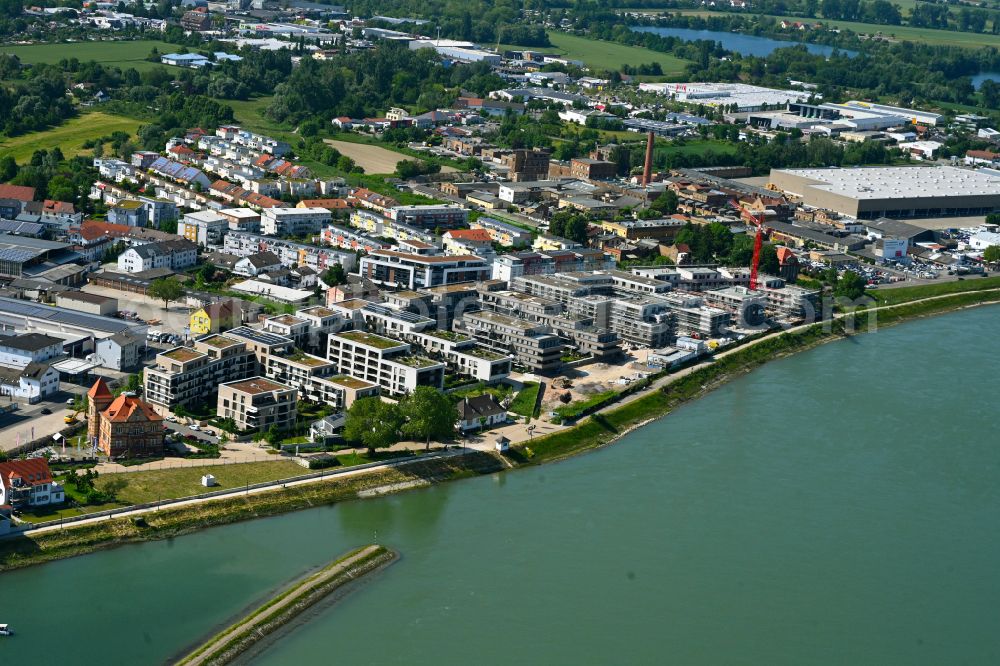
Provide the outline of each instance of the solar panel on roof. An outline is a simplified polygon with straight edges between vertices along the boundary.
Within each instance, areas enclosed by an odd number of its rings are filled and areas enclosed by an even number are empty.
[[[22,262],[26,262],[40,255],[40,252],[21,248],[15,248],[9,247],[7,248],[0,248],[0,261]]]

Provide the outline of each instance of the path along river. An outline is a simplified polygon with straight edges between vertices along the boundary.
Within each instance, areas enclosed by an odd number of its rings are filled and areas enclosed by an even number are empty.
[[[763,367],[604,449],[557,464],[214,529],[173,540],[127,547],[1,575],[2,621],[12,623],[19,635],[0,641],[0,663],[62,663],[76,666],[161,663],[277,586],[351,548],[377,540],[401,552],[401,561],[258,656],[259,664],[779,664],[1000,664],[997,611],[1000,606],[1000,360],[995,349],[1000,307],[993,306],[911,323],[828,345]]]

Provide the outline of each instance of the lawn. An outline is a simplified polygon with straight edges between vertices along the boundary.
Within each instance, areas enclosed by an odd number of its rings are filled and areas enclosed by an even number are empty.
[[[968,277],[964,279],[910,287],[886,288],[880,288],[869,292],[875,299],[879,305],[894,305],[932,296],[939,296],[950,294],[1000,288],[1000,277]]]
[[[902,41],[911,41],[932,45],[955,46],[970,48],[991,47],[1000,48],[1000,35],[903,26],[883,25],[841,20],[831,20],[820,18],[814,20],[836,29],[852,31],[859,34],[879,34]],[[679,10],[677,13],[705,16],[718,15],[727,13],[708,10]],[[803,21],[810,20],[798,17],[782,15],[769,15],[775,18],[793,21]]]
[[[161,53],[175,52],[181,47],[177,45],[155,40],[140,40],[136,41],[106,41],[0,46],[0,52],[16,55],[24,64],[55,64],[64,59],[77,58],[80,62],[95,61],[105,65],[114,66],[126,69],[131,67],[141,71],[164,65],[145,60],[154,46]]]
[[[18,162],[23,162],[30,158],[33,152],[40,149],[50,149],[58,146],[67,157],[84,153],[83,144],[88,140],[106,136],[116,131],[124,131],[134,136],[142,122],[128,117],[96,111],[85,113],[62,124],[47,130],[29,133],[11,138],[0,137],[0,156],[12,155]]]
[[[523,388],[515,397],[509,406],[509,411],[527,417],[534,416],[535,409],[540,385],[536,382],[526,382]]]
[[[654,62],[660,63],[665,77],[675,77],[683,74],[688,62],[669,54],[650,50],[643,47],[632,46],[553,31],[547,33],[554,47],[548,48],[540,48],[506,45],[502,49],[542,51],[556,54],[571,59],[580,60],[595,69],[619,71],[624,64],[633,65],[646,64]],[[654,79],[663,77],[648,77]]]
[[[236,488],[251,484],[299,476],[309,473],[306,469],[290,461],[261,462],[191,467],[124,473],[123,477],[129,484],[117,494],[121,503],[134,504],[152,502],[162,499],[180,498],[215,490]],[[215,475],[218,485],[213,488],[204,488],[200,482],[204,474]],[[110,479],[121,478],[118,474],[100,476],[96,482],[97,488],[102,488]]]

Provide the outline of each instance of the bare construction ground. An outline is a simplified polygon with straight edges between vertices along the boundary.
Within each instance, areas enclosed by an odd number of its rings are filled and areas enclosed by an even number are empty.
[[[400,161],[418,159],[413,157],[378,146],[330,139],[325,139],[326,143],[348,157],[370,174],[390,174],[394,172],[397,165]],[[441,172],[451,172],[455,171],[453,167],[443,166]]]

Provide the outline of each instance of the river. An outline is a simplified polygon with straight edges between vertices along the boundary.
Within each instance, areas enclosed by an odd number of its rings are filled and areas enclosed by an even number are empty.
[[[811,53],[830,57],[835,51],[851,57],[857,55],[857,51],[846,49],[840,49],[827,45],[776,39],[740,33],[699,29],[663,27],[643,26],[631,28],[638,32],[650,32],[665,37],[674,37],[687,41],[696,41],[700,40],[720,42],[724,49],[747,56],[765,57],[777,49],[802,45]]]
[[[254,663],[269,665],[346,663],[371,664],[886,664],[1000,663],[995,611],[1000,605],[1000,450],[994,401],[1000,393],[1000,361],[992,347],[1000,322],[999,306],[917,321],[839,342],[766,365],[606,448],[556,464],[207,530],[169,541],[136,545],[1,575],[2,621],[12,623],[19,635],[0,641],[0,663],[67,663],[76,666],[161,663],[282,583],[356,546],[377,540],[401,552],[401,561],[261,654]]]

